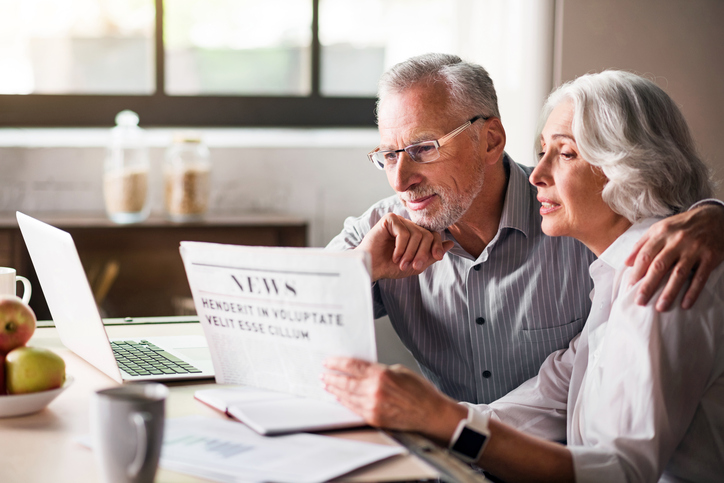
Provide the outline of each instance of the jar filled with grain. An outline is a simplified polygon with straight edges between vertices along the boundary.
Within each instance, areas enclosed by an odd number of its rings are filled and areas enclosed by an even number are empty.
[[[177,222],[199,221],[208,210],[210,186],[210,175],[211,165],[209,151],[199,135],[192,133],[180,133],[174,136],[173,144],[166,150],[164,169],[165,191],[165,208],[167,217],[171,220]]]
[[[149,179],[150,164],[148,150],[143,129],[138,126],[139,118],[135,111],[123,110],[115,117],[116,125],[111,131],[111,137],[106,153],[104,169],[103,191],[107,215],[114,222],[123,224],[143,222],[150,213]]]

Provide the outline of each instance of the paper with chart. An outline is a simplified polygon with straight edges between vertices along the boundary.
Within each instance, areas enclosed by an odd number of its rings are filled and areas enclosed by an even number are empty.
[[[208,342],[218,383],[248,385],[322,399],[334,399],[321,388],[319,376],[324,370],[322,363],[328,356],[348,356],[376,362],[376,350],[368,257],[359,252],[331,252],[313,248],[281,248],[255,247],[194,242],[181,242],[181,252],[196,308]]]
[[[326,481],[372,463],[407,452],[404,448],[390,441],[390,445],[376,444],[305,433],[271,438],[258,435],[241,424],[226,420],[196,416],[167,419],[160,465],[171,470],[190,474],[215,481],[227,482],[272,481],[277,482],[310,483]]]

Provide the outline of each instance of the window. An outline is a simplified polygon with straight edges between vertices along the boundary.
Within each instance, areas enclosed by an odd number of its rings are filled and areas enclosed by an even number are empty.
[[[376,85],[381,72],[410,56],[433,51],[454,53],[487,66],[499,88],[503,113],[506,89],[514,89],[510,98],[523,99],[517,89],[546,93],[551,79],[531,82],[530,67],[550,61],[550,53],[540,56],[541,49],[552,49],[552,40],[541,41],[541,35],[552,36],[540,12],[552,18],[553,0],[534,2],[523,0],[10,0],[0,0],[0,126],[110,126],[117,112],[127,108],[138,112],[143,126],[373,126]]]
[[[306,0],[224,0],[220,1],[196,0],[171,0],[164,3],[164,32],[165,92],[170,95],[198,96],[210,95],[265,96],[308,96],[312,93],[311,76],[311,57],[313,13],[313,2]]]

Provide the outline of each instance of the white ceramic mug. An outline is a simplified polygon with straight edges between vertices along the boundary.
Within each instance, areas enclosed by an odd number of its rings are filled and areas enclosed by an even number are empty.
[[[0,267],[0,294],[16,295],[17,282],[22,282],[24,287],[22,301],[27,304],[29,301],[32,291],[31,284],[27,278],[17,275],[15,268],[4,267]]]
[[[96,462],[101,474],[101,481],[108,483],[150,483],[154,480],[162,448],[165,411],[165,400],[168,395],[168,390],[164,385],[156,383],[132,383],[96,392],[91,405],[91,429],[92,445]]]

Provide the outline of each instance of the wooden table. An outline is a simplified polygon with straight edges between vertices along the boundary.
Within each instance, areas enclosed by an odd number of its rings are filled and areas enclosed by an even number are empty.
[[[0,483],[94,483],[100,481],[91,450],[77,443],[74,439],[89,434],[89,400],[94,391],[113,386],[115,382],[63,347],[54,328],[38,328],[29,345],[49,348],[62,356],[66,362],[67,373],[74,377],[75,382],[44,410],[33,415],[0,419]],[[346,475],[343,481],[414,481],[436,479],[439,474],[420,459],[408,454],[380,462]],[[170,394],[166,410],[169,418],[198,414],[214,418],[226,418],[222,414],[193,399],[193,393],[198,389],[211,387],[209,382],[197,383],[169,383]],[[199,323],[181,324],[117,325],[106,327],[110,337],[126,337],[131,334],[141,336],[199,334],[203,332]],[[371,427],[357,430],[326,433],[336,437],[390,444],[390,439]],[[155,482],[179,483],[205,481],[197,478],[159,468]]]
[[[40,220],[69,232],[73,237],[103,317],[188,315],[195,312],[190,301],[191,296],[179,251],[179,243],[184,240],[246,245],[306,247],[307,239],[307,222],[299,218],[275,214],[260,214],[208,215],[202,221],[191,223],[173,223],[159,216],[152,216],[141,224],[119,225],[112,222],[102,213],[78,214],[28,213]],[[30,304],[39,319],[50,319],[51,317],[15,218],[15,213],[1,213],[0,218],[0,266],[14,267],[19,274],[28,277],[33,285],[33,294]]]

